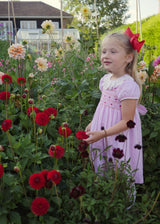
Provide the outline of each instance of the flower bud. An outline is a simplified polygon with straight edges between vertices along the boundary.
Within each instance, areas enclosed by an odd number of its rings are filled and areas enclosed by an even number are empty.
[[[18,173],[20,170],[21,169],[17,166],[15,166],[14,169],[14,171]]]
[[[33,104],[34,100],[30,98],[29,100],[28,98],[28,103],[31,104]]]
[[[3,152],[4,150],[3,146],[1,144],[0,146],[0,151]]]

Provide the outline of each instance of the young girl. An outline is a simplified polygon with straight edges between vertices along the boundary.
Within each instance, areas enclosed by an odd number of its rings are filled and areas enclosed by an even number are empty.
[[[143,156],[141,147],[142,143],[141,124],[138,110],[138,106],[141,93],[141,87],[136,77],[136,72],[137,54],[145,41],[138,42],[138,38],[139,34],[133,34],[129,28],[123,33],[113,33],[104,38],[102,43],[101,62],[103,66],[107,71],[108,73],[101,78],[99,86],[102,93],[101,98],[92,120],[86,128],[86,134],[91,136],[85,140],[90,146],[91,159],[93,163],[96,172],[98,171],[98,167],[103,167],[107,160],[102,157],[106,156],[108,161],[114,161],[114,153],[122,154],[122,158],[120,160],[130,161],[131,169],[133,170],[138,169],[134,175],[135,183],[143,184]],[[107,146],[111,146],[108,150],[104,152]],[[94,148],[101,149],[96,151]]]

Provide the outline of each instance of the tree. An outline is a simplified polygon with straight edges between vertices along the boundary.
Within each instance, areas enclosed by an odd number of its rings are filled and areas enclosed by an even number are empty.
[[[96,5],[97,15],[96,17],[95,10],[95,0],[64,0],[64,6],[65,10],[74,15],[74,19],[72,25],[76,28],[80,28],[85,25],[88,29],[92,29],[93,32],[95,32],[97,24],[98,24],[99,33],[102,34],[108,31],[109,30],[117,27],[123,25],[126,19],[130,17],[126,14],[128,10],[128,0],[96,0]],[[87,6],[91,10],[92,14],[91,18],[84,24],[84,22],[80,14],[80,11],[83,6]]]

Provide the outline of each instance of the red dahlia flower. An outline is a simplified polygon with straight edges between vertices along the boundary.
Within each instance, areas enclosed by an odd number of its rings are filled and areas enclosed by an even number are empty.
[[[58,159],[63,157],[65,150],[64,152],[64,148],[59,145],[51,145],[48,152],[51,157],[53,157],[58,158]]]
[[[71,135],[72,131],[69,127],[60,126],[58,130],[59,134],[65,136],[63,137],[67,137]]]
[[[0,164],[0,178],[3,176],[4,170],[3,166],[4,165]]]
[[[12,127],[12,120],[11,119],[7,119],[3,121],[1,125],[1,129],[6,132],[7,131],[11,128],[9,127]]]
[[[114,148],[113,151],[112,156],[113,154],[113,157],[120,159],[124,156],[123,150],[121,150],[118,148]]]
[[[77,132],[76,135],[77,139],[82,139],[80,140],[86,139],[90,136],[86,135],[86,132],[85,131],[81,131],[81,130]]]
[[[85,188],[81,186],[76,186],[78,187],[74,187],[70,193],[70,197],[73,197],[75,199],[81,196],[85,193]]]
[[[4,74],[2,77],[2,82],[5,84],[11,84],[12,82],[12,77],[10,75]]]
[[[89,155],[90,154],[86,151],[82,151],[81,154],[82,159],[83,158],[87,158]]]
[[[50,180],[47,180],[47,176],[49,171],[48,170],[44,170],[40,172],[42,173],[41,174],[44,176],[45,180],[45,187],[49,189],[51,189],[53,185],[53,184],[52,180],[48,179]]]
[[[53,183],[54,184],[58,184],[61,180],[61,175],[59,171],[53,170],[51,171],[49,171],[47,177],[48,180],[51,179]]]
[[[48,210],[50,205],[49,204],[48,200],[43,197],[37,197],[32,201],[31,208],[32,212],[37,215],[42,215],[46,214]]]
[[[30,116],[30,115],[33,111],[34,110],[36,114],[39,113],[39,109],[36,107],[29,107],[27,110],[27,115]]]
[[[29,179],[29,184],[32,188],[37,189],[42,189],[40,188],[44,187],[45,183],[45,179],[43,175],[41,174],[43,173],[35,173],[31,175]]]
[[[7,91],[4,91],[0,92],[0,100],[4,100],[9,99],[10,95],[11,94]]]
[[[47,114],[43,112],[39,112],[41,113],[37,113],[35,117],[35,122],[39,125],[40,125],[44,126],[48,124],[49,120],[49,118]]]
[[[20,85],[24,85],[26,83],[26,79],[24,77],[21,77],[17,78],[17,83]]]
[[[55,118],[57,115],[57,110],[54,108],[50,107],[45,110],[44,111],[48,116],[49,118],[52,114]]]
[[[84,151],[86,150],[89,145],[87,142],[83,141],[81,141],[78,147],[79,151],[83,152]]]

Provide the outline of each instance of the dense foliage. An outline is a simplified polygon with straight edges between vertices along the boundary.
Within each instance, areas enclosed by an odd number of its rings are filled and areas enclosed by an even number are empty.
[[[133,175],[127,162],[120,165],[109,163],[107,176],[94,173],[92,165],[88,155],[88,147],[82,152],[81,140],[77,132],[83,131],[91,119],[100,97],[98,85],[100,79],[104,73],[101,69],[98,55],[88,53],[84,46],[80,49],[71,49],[57,57],[53,51],[50,55],[45,52],[26,54],[24,59],[15,60],[14,58],[2,57],[0,71],[11,76],[12,81],[7,75],[6,79],[8,83],[1,83],[0,92],[9,91],[10,97],[5,101],[6,94],[1,95],[0,106],[0,164],[0,224],[7,224],[51,224],[97,223],[106,224],[134,223],[157,224],[160,218],[159,212],[160,206],[159,195],[160,159],[160,88],[158,82],[151,82],[150,78],[146,79],[143,89],[142,104],[146,106],[148,113],[142,117],[142,123],[144,150],[144,172],[145,184],[136,186],[137,196],[136,203],[132,206],[134,189],[128,185],[128,180]],[[49,174],[55,180],[46,182],[43,177],[40,184],[37,180],[41,173],[55,170]],[[149,77],[151,77],[154,69],[151,62],[146,69]],[[49,118],[43,115],[45,111],[52,106],[52,113]],[[56,148],[62,150],[58,157],[54,157]],[[46,119],[39,119],[42,114]],[[37,117],[38,111],[42,113]],[[64,156],[61,146],[65,151]],[[62,130],[66,131],[64,135]]]
[[[102,34],[107,31],[117,27],[121,26],[129,16],[128,14],[127,16],[128,6],[128,0],[113,0],[115,1],[109,0],[103,0],[105,1],[97,0],[96,3],[96,7],[95,5],[95,1],[93,0],[67,0],[65,1],[64,2],[64,6],[65,10],[74,15],[74,20],[73,18],[72,26],[73,26],[81,31],[81,26],[85,25],[86,28],[90,27],[90,31],[95,32],[96,32],[96,26],[98,25],[99,29],[99,33]],[[84,6],[87,6],[91,11],[91,13],[90,18],[88,23],[84,24],[83,15],[78,14]],[[95,12],[96,9],[96,14]]]

